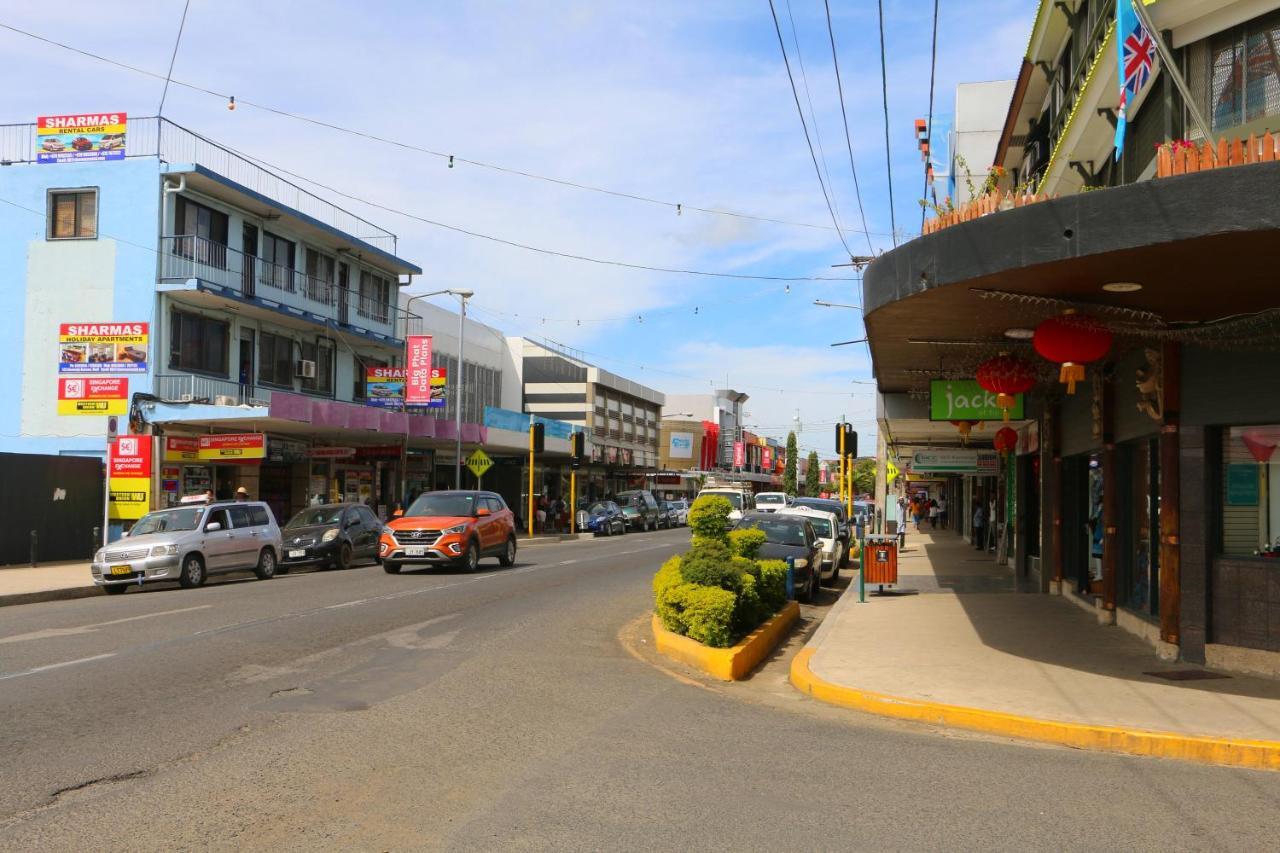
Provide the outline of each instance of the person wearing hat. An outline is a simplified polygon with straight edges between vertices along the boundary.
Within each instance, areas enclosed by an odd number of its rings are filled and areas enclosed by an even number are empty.
[[[236,502],[243,502],[249,500],[249,495],[247,489],[243,486],[241,486],[236,490],[235,497]]]

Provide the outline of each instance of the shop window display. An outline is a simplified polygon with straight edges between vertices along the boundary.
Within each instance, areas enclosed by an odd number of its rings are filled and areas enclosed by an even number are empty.
[[[1280,458],[1276,458],[1275,451],[1280,444],[1280,425],[1230,427],[1223,430],[1222,440],[1220,549],[1225,556],[1256,556],[1280,559]]]

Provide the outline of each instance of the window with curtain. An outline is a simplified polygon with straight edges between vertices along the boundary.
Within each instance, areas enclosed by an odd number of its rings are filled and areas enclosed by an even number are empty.
[[[191,200],[183,196],[177,196],[175,208],[175,253],[203,264],[225,269],[227,265],[227,249],[229,226],[229,218],[226,214]]]
[[[259,380],[264,384],[287,388],[293,388],[293,362],[294,350],[292,338],[264,331],[259,334]]]
[[[97,213],[98,193],[97,189],[80,189],[76,190],[54,190],[49,193],[47,218],[48,224],[47,239],[92,239],[97,237]]]
[[[309,342],[302,342],[299,346],[302,359],[316,362],[316,375],[314,379],[305,377],[301,379],[302,390],[317,394],[332,395],[333,389],[334,345],[332,341],[324,340]]]
[[[1273,12],[1217,34],[1210,39],[1207,56],[1208,72],[1208,104],[1212,129],[1218,131],[1248,123],[1269,116],[1280,114],[1280,13]]]
[[[170,315],[171,321],[169,339],[169,368],[174,369],[223,376],[228,376],[229,323],[200,315],[173,310]]]

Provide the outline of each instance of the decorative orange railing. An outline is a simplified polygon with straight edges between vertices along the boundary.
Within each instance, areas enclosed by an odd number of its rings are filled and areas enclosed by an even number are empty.
[[[1225,137],[1218,140],[1216,147],[1210,142],[1199,144],[1183,140],[1164,143],[1158,146],[1157,157],[1157,177],[1161,178],[1223,167],[1280,160],[1280,138],[1269,131],[1259,136],[1251,133],[1247,139],[1238,138],[1228,141]]]
[[[1007,191],[1003,194],[997,191],[976,198],[953,209],[949,209],[950,199],[945,200],[940,211],[934,218],[926,219],[922,233],[927,235],[959,223],[968,221],[1003,210],[1016,208],[1047,200],[1049,196],[1045,194],[1037,194],[1029,191],[1016,193]]]

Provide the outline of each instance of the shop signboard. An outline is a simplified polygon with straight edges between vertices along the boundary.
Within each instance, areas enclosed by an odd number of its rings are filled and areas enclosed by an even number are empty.
[[[37,120],[36,153],[37,163],[45,164],[52,163],[114,160],[124,160],[126,150],[127,112],[78,115],[39,116]]]
[[[200,460],[216,462],[257,462],[265,458],[265,435],[260,433],[230,434],[199,436],[198,455]]]
[[[152,437],[148,435],[127,435],[117,437],[109,446],[109,518],[115,520],[137,520],[149,511],[152,467]]]
[[[106,374],[145,373],[148,369],[149,323],[67,323],[59,325],[59,373],[69,374],[102,373]]]
[[[405,376],[403,390],[404,404],[427,406],[431,400],[432,335],[407,335],[406,340]]]
[[[306,461],[307,456],[307,447],[305,442],[292,439],[279,438],[272,436],[267,438],[265,459],[270,462],[289,463]]]
[[[733,467],[740,468],[744,466],[745,462],[745,446],[743,442],[733,442]]]
[[[981,474],[986,475],[994,474],[997,469],[996,454],[992,452],[964,449],[916,450],[911,457],[910,470],[915,473]]]
[[[1255,506],[1259,505],[1260,495],[1259,472],[1260,466],[1252,464],[1228,464],[1226,474],[1226,504],[1230,506]]]
[[[339,446],[319,446],[309,448],[307,454],[310,459],[344,459],[355,456],[356,451],[355,447]]]
[[[983,421],[998,421],[1004,419],[1004,411],[997,404],[997,395],[980,387],[976,380],[948,380],[936,379],[930,381],[930,421],[968,420]],[[1014,405],[1009,411],[1009,417],[1015,421],[1024,418],[1024,394],[1016,394],[1014,398]]]
[[[358,462],[369,462],[383,460],[398,460],[404,451],[403,445],[398,444],[394,445],[369,446],[356,448],[354,459]]]
[[[403,408],[444,408],[446,401],[447,377],[447,368],[433,367],[430,371],[430,401],[424,405],[406,403],[405,394],[408,372],[408,368],[371,367],[366,370],[366,404],[370,406],[399,410]]]
[[[108,415],[127,415],[129,394],[127,377],[107,377],[85,376],[70,378],[58,378],[58,390],[57,411],[59,415],[103,416]]]
[[[681,459],[692,458],[693,452],[693,434],[686,432],[671,432],[669,438],[668,456],[671,458],[679,458]]]
[[[773,453],[772,448],[765,446],[762,450],[762,467],[765,473],[771,473],[773,468]]]
[[[164,440],[163,453],[162,457],[164,462],[199,462],[199,439],[194,437],[187,437],[167,436]]]

